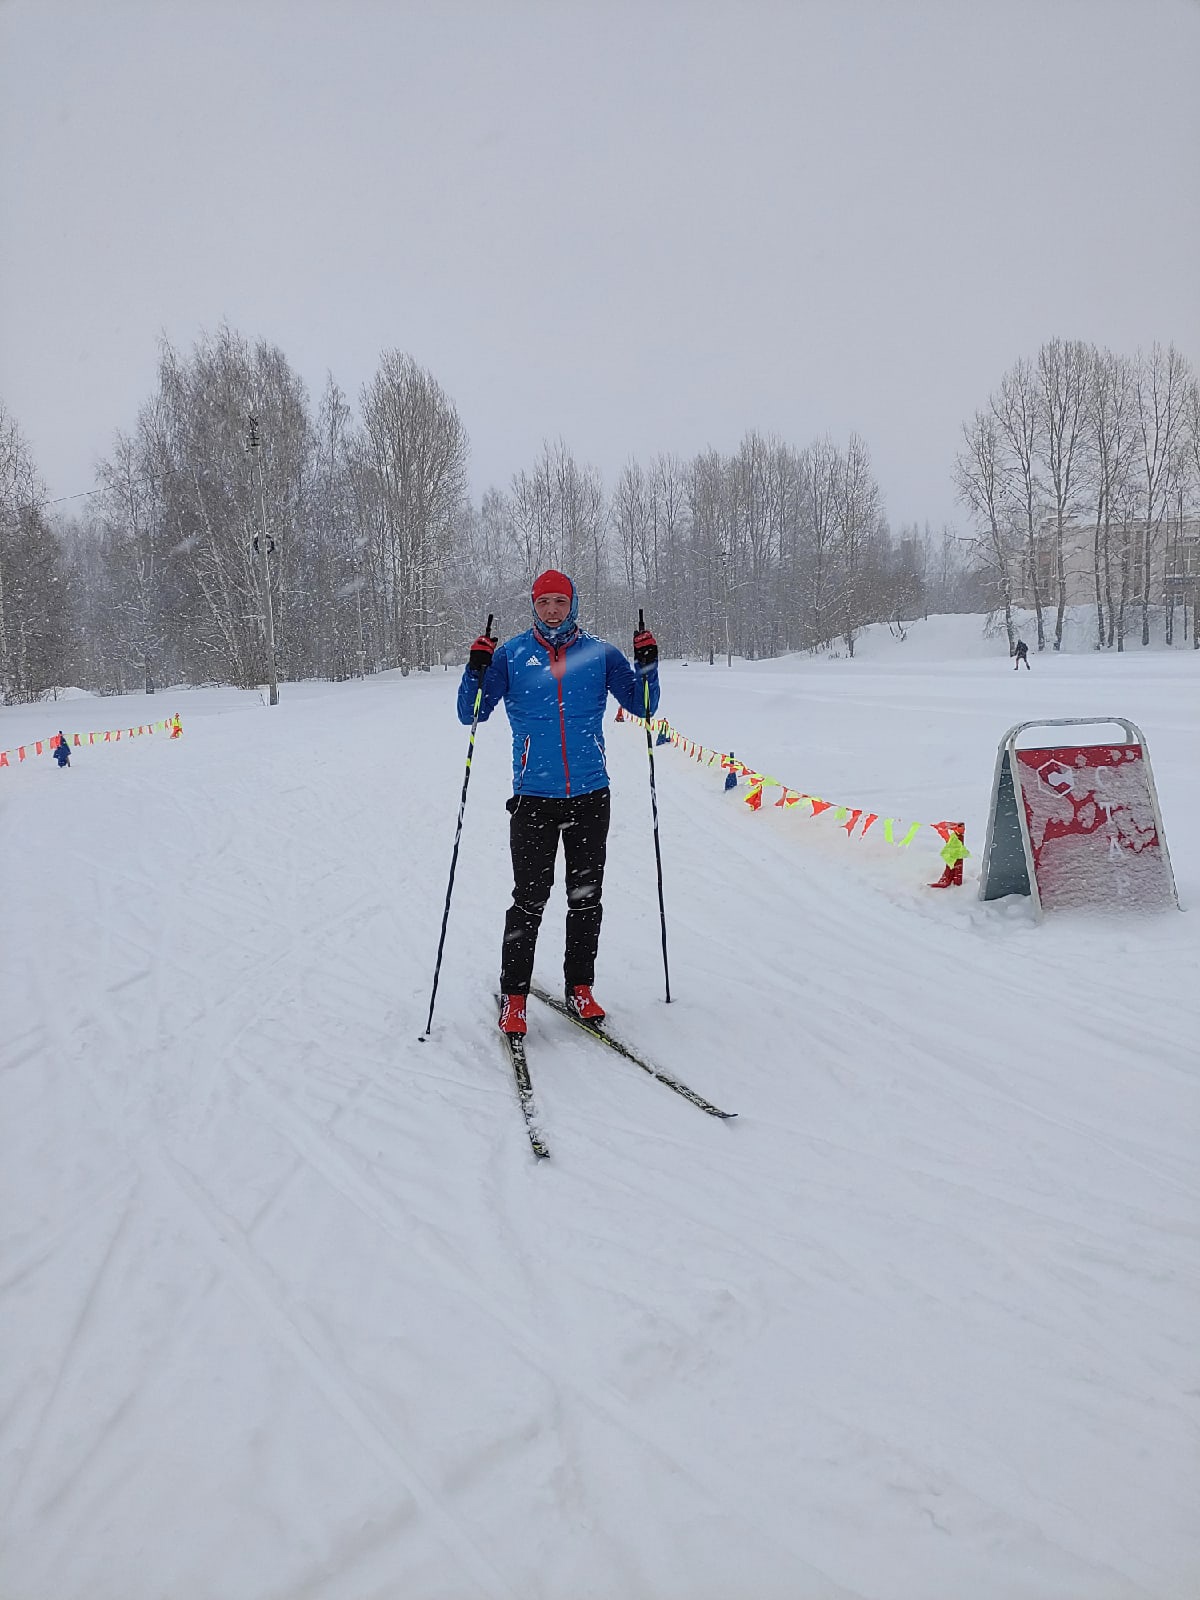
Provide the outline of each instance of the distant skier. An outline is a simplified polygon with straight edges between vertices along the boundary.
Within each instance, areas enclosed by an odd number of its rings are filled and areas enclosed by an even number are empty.
[[[502,943],[500,1030],[514,1035],[526,1033],[526,999],[532,980],[537,933],[554,880],[559,835],[563,841],[567,903],[564,975],[567,1003],[584,1019],[597,1021],[606,1015],[591,991],[602,915],[601,896],[610,813],[609,779],[604,759],[603,718],[610,692],[627,711],[642,716],[654,714],[659,702],[657,644],[650,631],[635,633],[633,667],[618,647],[583,632],[577,626],[578,594],[570,578],[548,569],[532,585],[533,628],[501,644],[483,635],[473,642],[458,693],[459,721],[470,725],[482,678],[481,722],[502,699],[512,729],[514,794],[507,802],[514,887]]]
[[[68,743],[64,734],[60,731],[58,737],[58,742],[54,750],[54,757],[61,769],[70,766],[70,756]]]
[[[1014,671],[1018,670],[1022,662],[1029,671],[1028,648],[1023,640],[1018,639],[1013,652],[1015,658],[1014,663]]]

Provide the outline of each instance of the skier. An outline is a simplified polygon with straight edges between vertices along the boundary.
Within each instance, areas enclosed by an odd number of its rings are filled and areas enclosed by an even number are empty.
[[[606,1014],[591,992],[602,914],[601,895],[610,812],[609,779],[604,760],[603,717],[609,692],[633,715],[652,716],[659,703],[657,644],[649,630],[635,633],[633,667],[617,647],[582,631],[577,626],[578,594],[569,576],[547,569],[532,584],[533,628],[501,644],[485,635],[474,640],[459,689],[457,711],[463,725],[472,723],[476,694],[482,686],[479,716],[483,722],[502,698],[512,731],[514,792],[508,803],[514,890],[506,918],[501,957],[501,1032],[524,1035],[526,999],[532,979],[537,932],[553,882],[560,833],[563,841],[567,906],[564,975],[567,1002],[582,1019],[597,1022]]]
[[[1013,653],[1015,658],[1014,663],[1014,671],[1019,670],[1020,665],[1023,663],[1029,671],[1028,648],[1024,641],[1018,638]]]
[[[69,747],[64,734],[60,729],[57,743],[54,750],[54,757],[61,769],[70,765],[70,758]]]

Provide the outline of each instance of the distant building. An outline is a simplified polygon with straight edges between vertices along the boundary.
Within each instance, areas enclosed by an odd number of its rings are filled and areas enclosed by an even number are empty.
[[[1152,541],[1150,602],[1155,605],[1185,602],[1195,604],[1200,586],[1200,514],[1164,519]],[[1095,532],[1093,523],[1073,519],[1064,524],[1064,567],[1067,605],[1087,604],[1095,600]],[[1133,597],[1141,595],[1144,519],[1129,519],[1110,523],[1108,544],[1114,600],[1119,590],[1122,552],[1128,546],[1132,567],[1129,594]],[[1036,542],[1039,592],[1043,606],[1057,603],[1057,530],[1054,522],[1046,521],[1039,530]],[[1031,606],[1034,598],[1027,560],[1022,560],[1014,597],[1020,605]]]

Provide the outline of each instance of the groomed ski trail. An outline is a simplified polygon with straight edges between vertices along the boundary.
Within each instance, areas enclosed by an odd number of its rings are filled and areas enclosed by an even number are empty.
[[[614,1592],[847,1596],[1044,1600],[1062,1593],[1183,1600],[1195,1550],[1187,1377],[1196,1302],[1195,1068],[1178,1006],[1197,953],[1188,918],[1133,934],[1071,924],[1032,931],[1007,910],[926,894],[893,863],[830,846],[796,819],[753,815],[667,748],[656,754],[676,1006],[664,1007],[641,731],[609,733],[615,811],[597,992],[639,1048],[740,1112],[736,1139],[563,1023],[530,1032],[530,1068],[555,1157],[532,1163],[494,1023],[489,969],[506,894],[503,725],[479,749],[433,1041],[418,1047],[458,789],[445,680],[287,689],[277,717],[226,691],[197,694],[178,745],[128,750],[0,796],[5,822],[31,843],[11,860],[10,893],[25,930],[0,992],[11,1027],[0,1048],[4,1151],[0,1493],[0,1586],[16,1600],[152,1600],[189,1583],[250,1600],[359,1600],[364,1593],[561,1595],[586,1572]],[[700,682],[676,686],[679,725],[701,728]],[[538,963],[553,974],[562,924],[555,897]],[[1185,899],[1200,864],[1178,833],[1171,838]],[[406,739],[380,758],[377,731],[400,707]],[[962,715],[940,675],[920,695]],[[1124,1471],[1131,1439],[1144,1448],[1135,1494]],[[1191,691],[1183,684],[1167,720],[1187,726]],[[70,886],[68,914],[45,894],[50,878]],[[1017,1044],[1021,1018],[1037,1018],[1037,1049]],[[745,725],[747,752],[773,728]]]

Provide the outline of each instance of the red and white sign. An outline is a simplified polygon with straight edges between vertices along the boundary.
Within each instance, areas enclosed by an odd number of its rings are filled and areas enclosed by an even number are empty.
[[[998,752],[980,887],[981,898],[988,900],[1019,892],[1032,896],[1037,913],[1047,909],[1160,910],[1178,903],[1146,742],[1139,728],[1125,718],[1109,719],[1123,729],[1124,739],[1102,744],[1017,748],[1017,737],[1029,728],[1095,726],[1088,719],[1066,718],[1044,723],[1023,723],[1008,731]]]
[[[1153,909],[1174,903],[1173,885],[1160,838],[1155,804],[1141,745],[1121,744],[1014,750],[1020,769],[1020,791],[1040,901],[1046,909],[1120,903]]]

